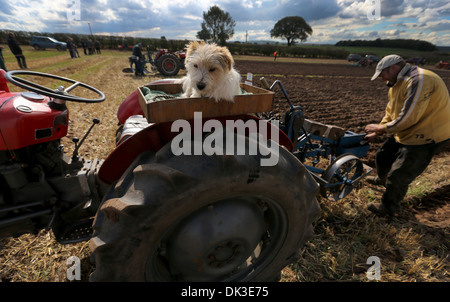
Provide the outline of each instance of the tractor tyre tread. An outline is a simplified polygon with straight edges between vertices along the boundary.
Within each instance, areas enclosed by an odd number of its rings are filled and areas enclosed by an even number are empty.
[[[280,272],[286,266],[298,260],[300,256],[300,249],[313,234],[313,223],[321,210],[316,199],[318,189],[317,184],[303,165],[287,150],[280,148],[278,165],[268,167],[260,166],[259,156],[210,155],[174,155],[170,142],[156,153],[149,151],[143,153],[138,157],[117,182],[113,184],[101,204],[93,225],[94,233],[89,245],[95,259],[96,269],[91,276],[91,281],[175,281],[173,280],[160,280],[160,276],[149,276],[145,272],[145,263],[150,250],[157,248],[163,234],[183,217],[201,207],[206,207],[211,200],[202,200],[201,196],[206,196],[212,200],[219,194],[226,194],[231,191],[249,191],[256,195],[266,194],[279,199],[280,207],[287,216],[288,226],[285,239],[279,249],[270,253],[274,254],[265,268],[250,276],[238,279],[237,281],[273,281],[280,278]],[[279,188],[283,184],[287,188]]]

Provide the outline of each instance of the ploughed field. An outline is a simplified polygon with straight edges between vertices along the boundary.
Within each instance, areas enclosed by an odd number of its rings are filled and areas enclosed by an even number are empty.
[[[387,104],[387,98],[388,88],[381,79],[370,80],[376,67],[357,67],[350,64],[331,64],[279,62],[243,61],[237,60],[236,67],[241,74],[253,73],[253,85],[260,85],[260,78],[264,76],[270,85],[276,80],[280,80],[285,88],[292,103],[303,107],[305,118],[326,124],[338,126],[357,133],[364,133],[364,128],[367,124],[380,122],[384,115],[384,111]],[[289,106],[280,89],[276,86],[276,100],[274,104],[274,111],[284,112]],[[368,164],[374,166],[374,153],[383,141],[385,137],[380,137],[378,141],[372,142],[369,154],[362,160]],[[437,69],[432,70],[442,77],[447,86],[450,87],[450,72]]]

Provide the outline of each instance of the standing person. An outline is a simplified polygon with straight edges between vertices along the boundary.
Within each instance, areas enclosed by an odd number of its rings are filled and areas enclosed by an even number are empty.
[[[94,45],[95,45],[95,49],[97,54],[101,54],[101,45],[99,41],[97,40],[95,40]]]
[[[22,52],[22,50],[15,38],[14,33],[10,32],[8,36],[8,45],[12,53],[14,54],[21,69],[28,69],[25,58]]]
[[[84,55],[87,55],[87,43],[83,40],[82,39],[81,45],[83,49],[84,53]]]
[[[372,78],[374,80],[379,77],[386,81],[389,88],[388,96],[389,102],[386,108],[385,115],[379,124],[368,124],[365,129],[367,133],[366,138],[371,141],[380,134],[386,133],[391,135],[376,153],[376,162],[377,176],[366,178],[371,183],[385,186],[385,191],[379,205],[370,205],[368,209],[381,216],[396,216],[400,209],[400,204],[407,192],[409,184],[425,170],[432,158],[444,144],[450,141],[450,103],[448,89],[442,79],[436,73],[406,63],[399,55],[390,55],[385,57],[377,64],[376,71]]]
[[[76,53],[75,51],[76,47],[74,43],[72,38],[69,38],[66,43],[67,43],[67,48],[69,51],[70,55],[72,59],[75,58],[76,58]]]
[[[74,51],[77,57],[80,58],[80,57],[79,53],[77,49],[78,47],[76,42],[74,42]]]
[[[274,53],[274,60],[275,62],[278,55],[278,53],[276,50]]]
[[[88,54],[90,55],[94,54],[94,48],[93,43],[89,38],[87,41]]]
[[[77,42],[73,41],[73,39],[71,38],[73,46],[74,54],[75,57],[80,58],[80,57],[77,47],[78,49],[78,45]]]
[[[143,63],[142,62],[144,59],[142,52],[142,43],[138,43],[140,44],[135,45],[132,50],[132,56],[135,61],[135,76],[144,75],[143,67]]]
[[[2,53],[3,47],[0,46],[0,69],[2,69],[7,72],[8,71],[5,65],[3,55]]]

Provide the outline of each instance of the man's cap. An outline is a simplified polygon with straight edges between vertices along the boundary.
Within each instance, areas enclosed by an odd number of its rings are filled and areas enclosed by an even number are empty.
[[[139,43],[138,46],[142,46],[142,43]]]
[[[383,57],[379,62],[376,67],[376,70],[374,74],[371,79],[372,81],[376,79],[384,69],[391,66],[403,61],[403,58],[398,55],[390,55]]]

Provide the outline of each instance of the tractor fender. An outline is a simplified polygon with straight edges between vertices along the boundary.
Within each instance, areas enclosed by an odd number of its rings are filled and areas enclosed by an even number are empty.
[[[130,116],[137,115],[143,115],[143,111],[139,103],[138,88],[127,97],[124,100],[120,105],[117,112],[117,117],[120,124],[124,125],[126,121]],[[177,79],[162,79],[164,80],[159,80],[148,83],[147,85],[156,84],[170,84],[174,83]]]
[[[107,184],[111,184],[115,181],[119,179],[122,175],[139,155],[145,151],[151,151],[156,152],[181,133],[172,131],[172,124],[175,122],[164,122],[166,123],[151,124],[125,140],[116,147],[110,155],[106,158],[101,167],[98,174],[99,180]],[[281,129],[270,123],[260,119],[252,115],[233,116],[212,118],[202,120],[202,125],[207,121],[212,119],[217,120],[225,127],[227,121],[235,121],[240,120],[246,122],[249,120],[255,120],[257,127],[256,131],[258,131],[261,123],[266,123],[267,134],[263,135],[264,139],[270,140],[273,134],[278,134],[278,145],[292,152],[293,148],[293,143]],[[194,120],[190,120],[191,135],[194,137]]]
[[[143,115],[143,112],[140,106],[139,101],[138,95],[138,91],[137,89],[129,95],[120,105],[117,112],[117,116],[119,123],[123,125],[128,118],[129,117],[133,115]]]
[[[0,91],[9,92],[11,92],[10,91],[7,84],[8,82],[6,78],[5,77],[6,71],[2,69],[0,69]]]

